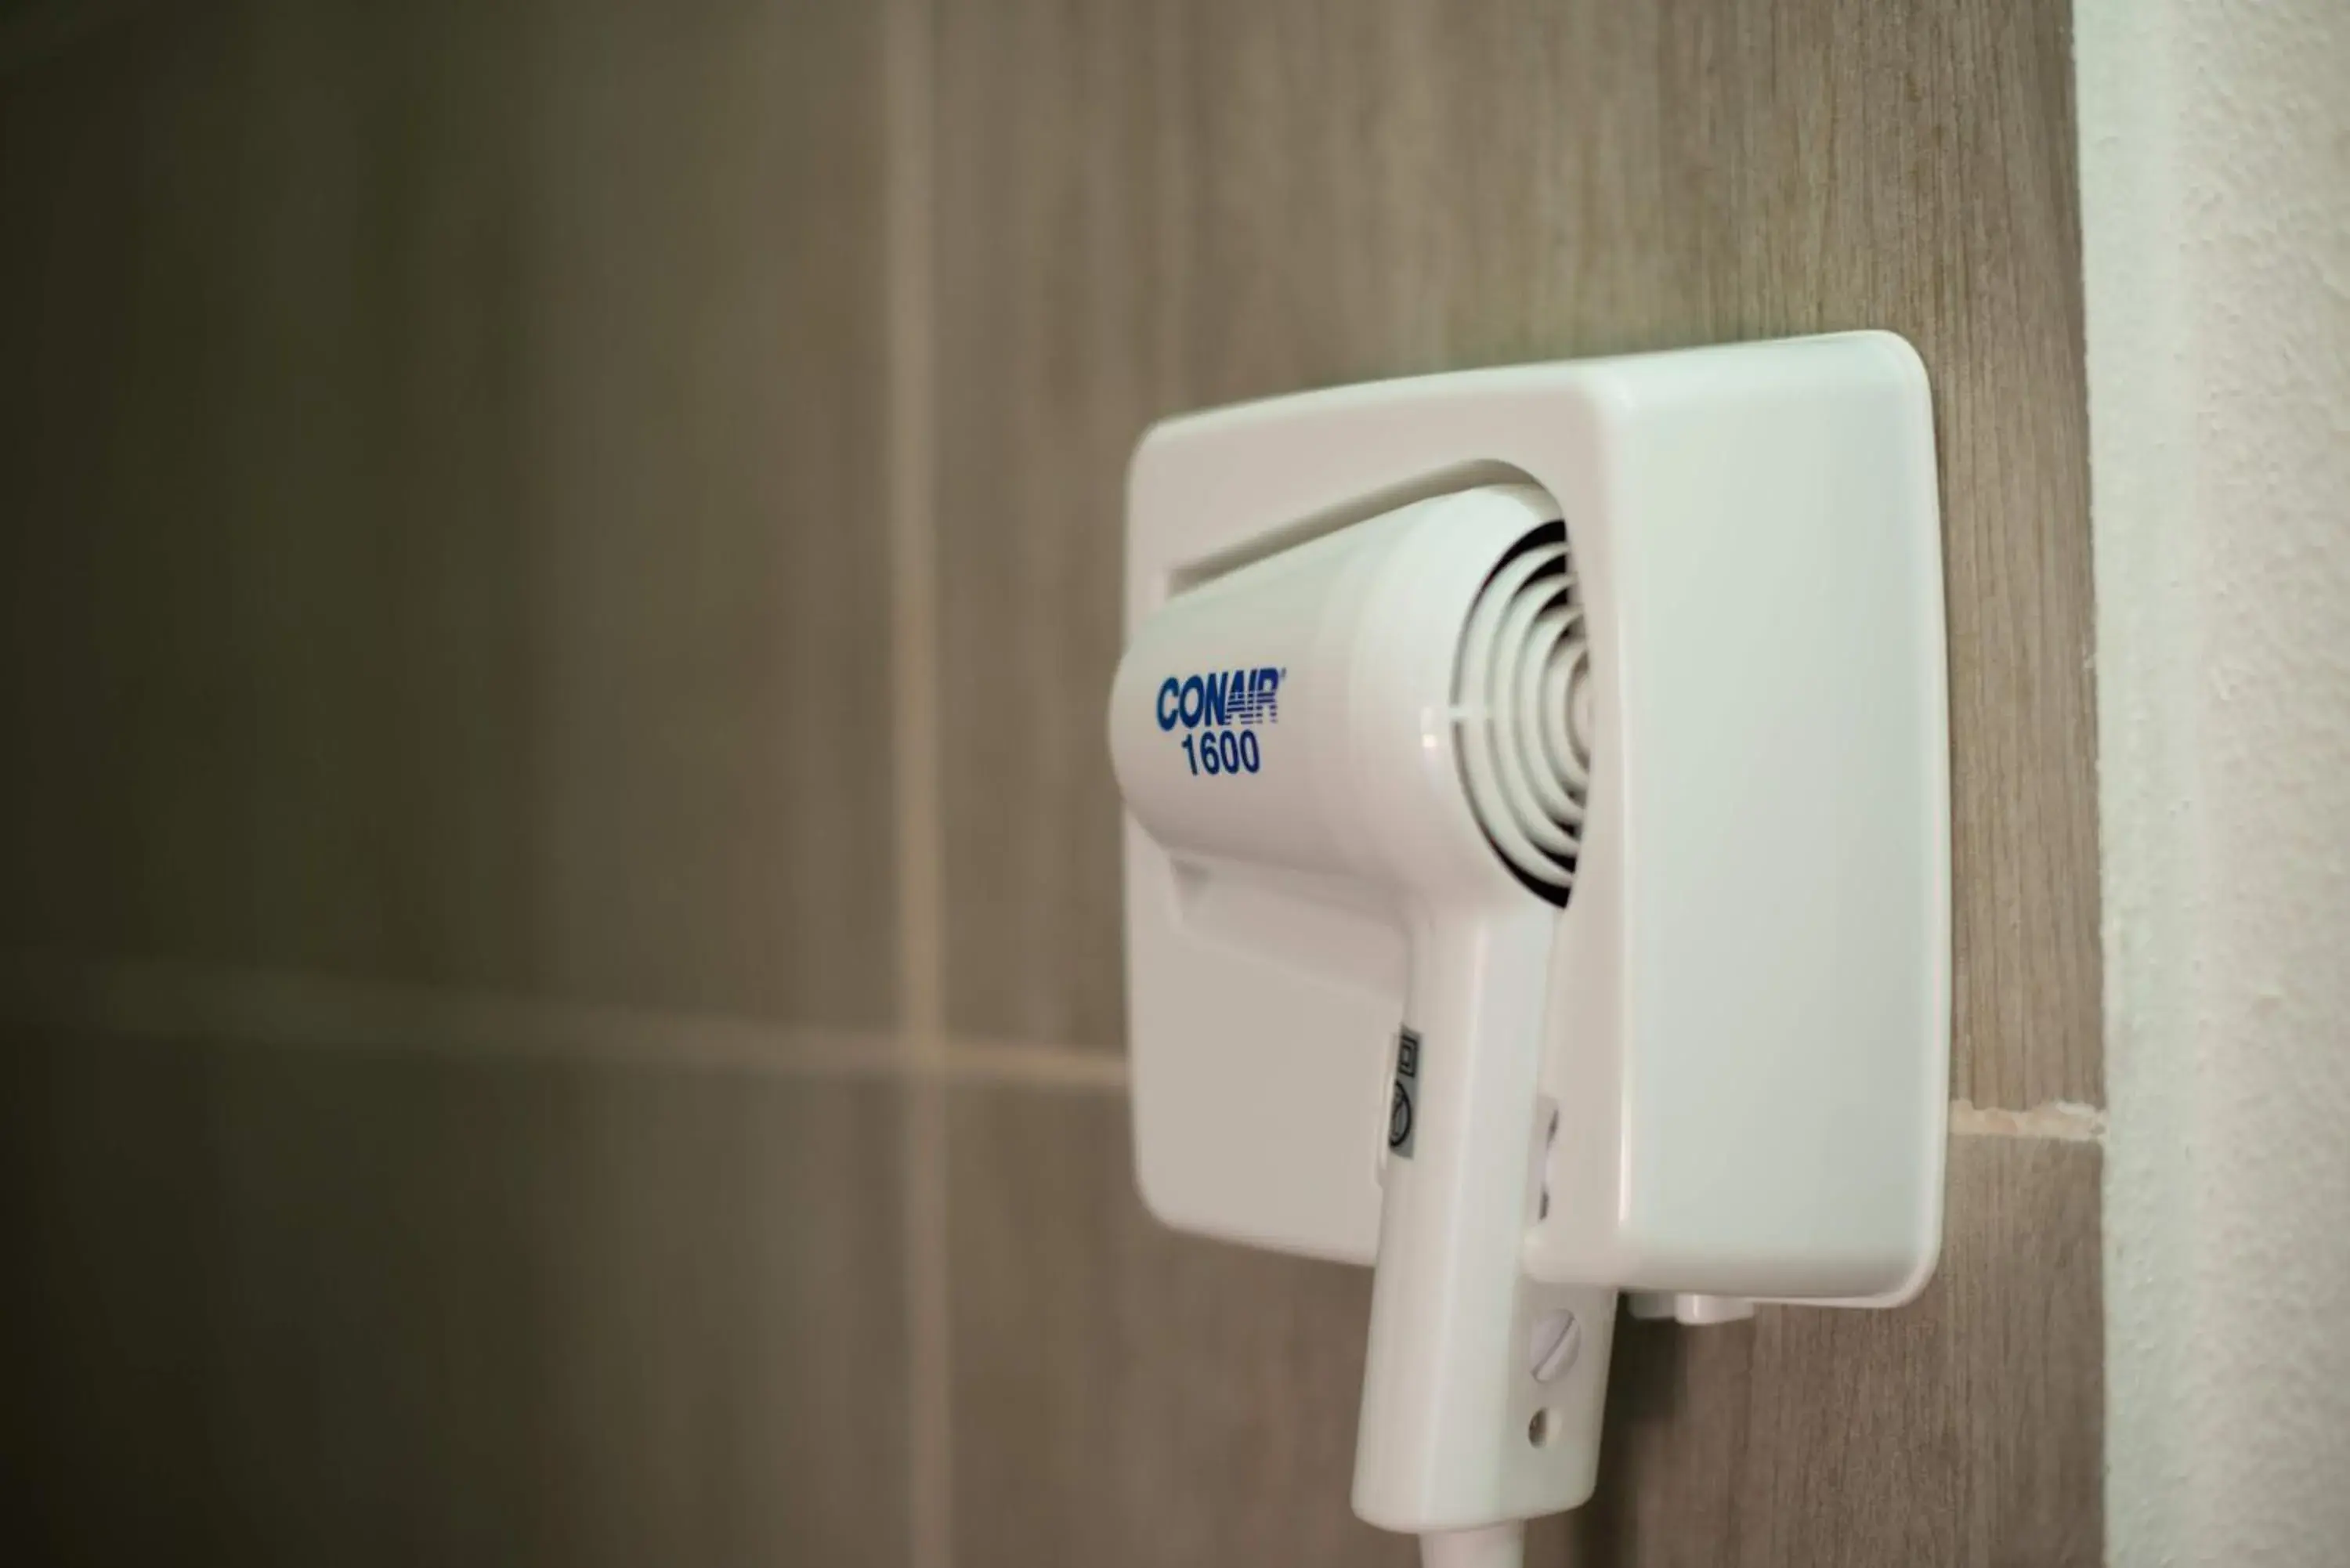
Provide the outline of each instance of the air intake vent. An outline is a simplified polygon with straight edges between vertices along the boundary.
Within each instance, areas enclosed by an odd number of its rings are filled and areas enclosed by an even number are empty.
[[[1456,749],[1472,807],[1488,841],[1522,882],[1555,904],[1565,905],[1574,882],[1588,789],[1590,715],[1589,659],[1584,609],[1563,521],[1530,531],[1514,545],[1487,579],[1470,612],[1455,671]]]

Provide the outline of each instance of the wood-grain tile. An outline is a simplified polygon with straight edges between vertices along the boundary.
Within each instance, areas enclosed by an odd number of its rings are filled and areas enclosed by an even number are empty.
[[[2085,448],[2067,11],[2062,0],[1881,5],[1860,0],[1669,0],[1656,7],[1521,0],[1007,1],[938,11],[939,535],[950,1016],[966,1032],[1114,1045],[1121,1035],[1115,803],[1099,711],[1117,649],[1122,462],[1147,421],[1174,410],[1338,381],[1464,366],[1875,325],[1910,336],[1933,372],[1942,452],[1950,617],[1958,955],[1956,1095],[1987,1106],[2101,1098]]]
[[[1546,1550],[1528,1561],[1584,1565],[1985,1563],[2095,1564],[2101,1559],[2102,1306],[2095,1145],[1967,1137],[1953,1143],[1945,1251],[1937,1278],[1918,1303],[1887,1314],[1763,1307],[1752,1323],[1696,1330],[1628,1321],[1618,1324],[1599,1495],[1590,1508],[1545,1531]]]
[[[1139,1568],[1257,1563],[1336,1568],[1416,1563],[1414,1545],[1354,1520],[1347,1504],[1368,1306],[1367,1271],[1290,1259],[1176,1235],[1149,1218],[1134,1192],[1125,1101],[1116,1096],[976,1088],[956,1091],[949,1117],[955,1563],[958,1568],[1023,1568],[1035,1563],[1117,1563]]]
[[[597,1001],[866,1025],[887,1021],[892,994],[888,607],[883,565],[879,23],[867,6],[137,6],[14,71],[1,98],[0,417],[13,434],[0,478],[0,610],[10,664],[0,722],[20,738],[0,818],[0,943],[562,993]]]
[[[0,1040],[0,1196],[15,1283],[0,1305],[18,1368],[0,1421],[11,1486],[10,1554],[24,1562],[841,1564],[893,1568],[905,1563],[904,1305],[896,1227],[899,1112],[888,1085],[553,1062],[17,1033]]]

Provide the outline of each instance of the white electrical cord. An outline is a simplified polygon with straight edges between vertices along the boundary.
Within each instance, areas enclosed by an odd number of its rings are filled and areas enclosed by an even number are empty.
[[[1499,1524],[1461,1531],[1432,1532],[1420,1536],[1422,1568],[1523,1568],[1524,1521],[1510,1521]]]

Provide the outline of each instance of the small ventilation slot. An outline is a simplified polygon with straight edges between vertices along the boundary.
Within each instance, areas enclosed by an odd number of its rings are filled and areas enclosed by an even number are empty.
[[[1584,605],[1563,521],[1527,533],[1512,547],[1484,583],[1467,619],[1454,679],[1456,750],[1473,811],[1488,841],[1523,884],[1555,904],[1565,906],[1573,887],[1588,793],[1592,695]]]

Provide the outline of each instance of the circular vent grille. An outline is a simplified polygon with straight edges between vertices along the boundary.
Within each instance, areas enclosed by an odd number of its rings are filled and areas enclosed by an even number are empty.
[[[1573,886],[1588,792],[1592,696],[1584,608],[1563,522],[1554,522],[1522,536],[1489,576],[1471,610],[1455,671],[1456,748],[1473,811],[1489,842],[1520,880],[1546,899],[1564,907]]]

